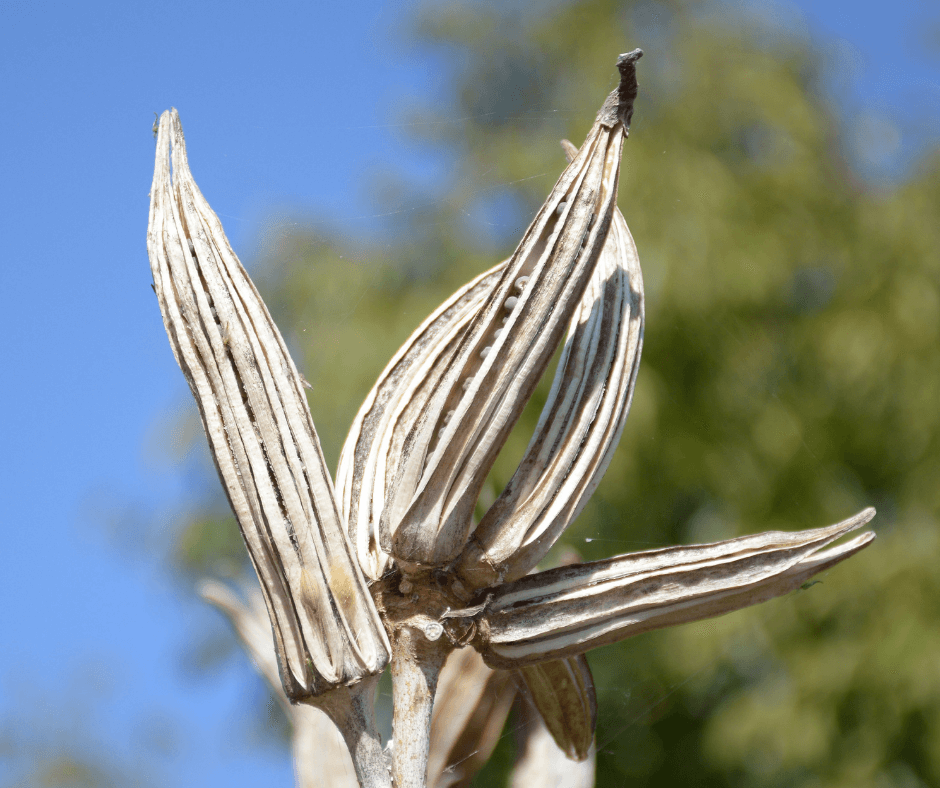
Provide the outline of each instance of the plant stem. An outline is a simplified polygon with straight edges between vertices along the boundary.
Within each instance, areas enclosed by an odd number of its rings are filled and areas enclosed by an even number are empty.
[[[396,788],[424,788],[426,784],[431,715],[439,673],[451,648],[445,637],[437,641],[429,641],[421,630],[408,626],[403,626],[396,630],[392,643],[393,717],[394,744],[392,771]]]
[[[374,699],[379,676],[371,676],[350,687],[340,687],[314,699],[317,706],[327,713],[337,726],[342,734],[350,753],[359,783],[364,788],[391,788],[392,784],[387,758],[383,751],[375,720]]]

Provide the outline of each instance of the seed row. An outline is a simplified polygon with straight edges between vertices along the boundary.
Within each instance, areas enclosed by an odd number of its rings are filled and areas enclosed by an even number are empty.
[[[449,410],[439,423],[440,425],[435,435],[436,441],[440,441],[447,427],[455,412],[454,410]],[[521,295],[530,280],[529,275],[522,275],[515,280],[514,287]],[[504,303],[505,312],[512,312],[518,304],[520,296],[513,295],[508,297]],[[502,318],[500,327],[493,333],[493,342],[497,341],[504,332],[505,326],[509,319],[508,315]],[[461,390],[464,394],[470,387],[474,379],[474,375],[468,375],[461,384]],[[479,354],[480,360],[485,360],[492,351],[494,345],[490,344],[483,347]],[[428,448],[424,465],[425,469],[436,446],[432,444]],[[567,203],[562,201],[555,213],[560,216]]]

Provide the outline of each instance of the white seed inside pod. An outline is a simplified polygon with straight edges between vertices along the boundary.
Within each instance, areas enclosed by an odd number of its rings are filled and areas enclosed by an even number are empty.
[[[509,319],[508,317],[503,317],[501,323],[501,325],[505,326]]]
[[[500,328],[499,330],[498,328],[494,334],[494,339],[498,339],[502,334],[504,330],[504,329]]]
[[[483,349],[480,353],[480,357],[484,359],[488,356],[492,349],[492,347],[491,346],[487,346],[483,348]]]
[[[510,296],[505,302],[504,307],[507,311],[512,311],[515,307],[518,302],[518,298],[514,296]]]
[[[527,284],[529,280],[529,276],[523,276],[518,278],[515,282],[516,288],[522,291]]]
[[[439,639],[443,633],[443,627],[439,622],[431,621],[424,626],[424,634],[429,641],[435,641]]]
[[[472,382],[473,378],[471,377],[472,378],[468,378],[463,382],[462,387],[462,389],[465,393],[470,386]]]
[[[445,415],[443,419],[443,424],[446,425],[449,423],[453,416],[455,411],[453,410],[449,410]]]
[[[560,217],[561,215],[565,209],[566,205],[566,202],[562,201],[558,206],[556,210],[556,214]]]

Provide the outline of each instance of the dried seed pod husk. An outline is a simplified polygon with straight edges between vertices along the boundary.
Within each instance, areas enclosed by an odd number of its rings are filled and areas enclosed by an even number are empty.
[[[499,498],[490,507],[454,565],[463,582],[470,587],[481,587],[524,576],[542,559],[568,525],[577,517],[603,477],[623,431],[640,363],[644,323],[643,284],[636,249],[622,214],[617,209],[599,262],[569,327],[568,335],[546,404],[520,465]]]
[[[571,760],[582,761],[588,758],[592,747],[597,719],[597,699],[590,667],[585,656],[581,654],[559,660],[550,660],[522,667],[519,671],[528,690],[529,697],[558,748]]]
[[[336,482],[337,495],[347,525],[349,537],[365,575],[374,581],[381,577],[390,557],[381,547],[378,528],[385,502],[396,476],[406,437],[418,418],[474,316],[493,291],[505,266],[505,261],[462,287],[424,321],[396,354],[381,375],[357,414],[343,447]]]
[[[875,513],[871,507],[834,526],[793,533],[769,532],[707,545],[669,548],[639,553],[538,573],[490,590],[474,643],[491,667],[514,668],[573,655],[650,630],[721,615],[793,591],[811,577],[860,551],[875,538],[869,531],[842,544],[824,549],[836,540],[871,520]]]
[[[347,539],[297,369],[258,292],[227,241],[221,223],[196,186],[189,169],[182,130],[177,113],[171,109],[160,118],[148,233],[148,249],[156,292],[173,352],[196,399],[215,463],[258,575],[272,623],[284,691],[291,702],[310,698],[381,672],[389,660],[389,642]]]
[[[447,788],[451,786],[469,786],[474,776],[489,759],[498,741],[517,692],[515,680],[511,672],[493,670],[485,665],[481,656],[473,648],[461,648],[451,653],[440,674],[431,720],[430,747],[427,771],[429,785],[435,788]]]
[[[578,154],[559,179],[502,272],[499,282],[471,322],[404,444],[404,451],[380,521],[380,539],[406,572],[441,566],[452,561],[462,550],[473,527],[472,514],[479,492],[497,455],[543,373],[591,279],[603,248],[615,209],[621,149],[636,93],[635,64],[642,52],[621,56],[621,85],[605,103]],[[526,286],[519,293],[516,282],[525,279]],[[465,390],[463,382],[473,380]]]

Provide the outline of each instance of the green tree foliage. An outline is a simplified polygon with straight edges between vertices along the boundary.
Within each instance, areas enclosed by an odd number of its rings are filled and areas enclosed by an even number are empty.
[[[565,539],[589,559],[666,544],[706,541],[775,528],[791,530],[831,523],[870,503],[879,507],[877,543],[811,587],[748,612],[639,638],[591,654],[600,696],[599,786],[911,786],[940,784],[940,430],[940,255],[940,157],[927,158],[901,187],[872,187],[847,164],[841,121],[821,89],[825,59],[813,45],[786,30],[730,19],[707,4],[677,0],[637,4],[609,0],[581,0],[528,16],[477,5],[437,7],[417,20],[413,43],[433,49],[447,69],[447,93],[412,118],[419,138],[454,157],[453,177],[438,195],[419,195],[387,182],[380,206],[422,204],[397,216],[392,240],[371,247],[322,229],[285,234],[276,254],[263,261],[262,289],[313,385],[309,399],[326,453],[334,465],[347,428],[379,371],[418,322],[455,288],[506,255],[563,166],[558,138],[581,139],[614,78],[617,53],[641,45],[641,91],[621,178],[620,203],[639,248],[647,289],[646,343],[634,404],[620,448],[597,495]],[[220,518],[200,513],[184,535],[180,555],[194,573],[211,572],[218,557],[235,555]],[[539,393],[493,475],[494,486],[506,481],[535,421]],[[499,784],[499,768],[492,768],[476,784]]]

